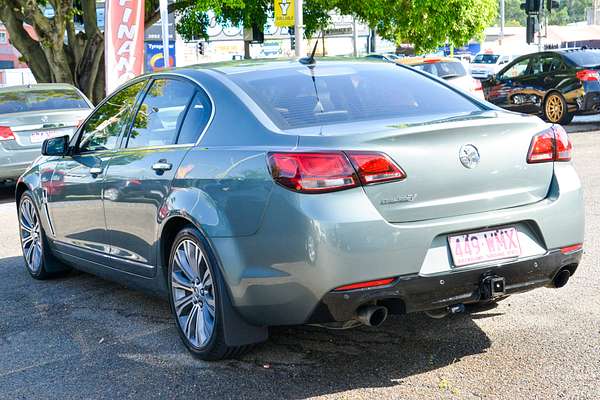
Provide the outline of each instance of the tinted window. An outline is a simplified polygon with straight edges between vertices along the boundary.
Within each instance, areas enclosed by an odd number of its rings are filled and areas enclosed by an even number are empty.
[[[82,133],[79,142],[79,151],[83,152],[113,149],[117,147],[117,141],[124,129],[128,124],[129,118],[138,94],[143,88],[146,82],[142,81],[127,87],[121,90],[109,98],[105,103],[95,110],[82,129]]]
[[[478,106],[461,95],[439,83],[412,70],[385,63],[366,63],[349,66],[317,66],[312,70],[305,67],[255,71],[230,74],[230,78],[249,94],[273,121],[282,129],[338,123],[424,115],[456,114],[481,110]]]
[[[157,79],[152,84],[145,97],[135,117],[127,145],[128,148],[151,146],[160,146],[174,144],[176,140],[178,130],[182,123],[187,108],[195,93],[195,88],[192,84],[178,80],[168,79]]]
[[[0,92],[0,114],[27,112],[47,110],[76,109],[86,109],[90,108],[87,102],[73,89],[52,89],[36,90],[22,89],[19,91],[4,91]]]
[[[531,70],[531,74],[540,74],[553,72],[559,70],[562,64],[560,58],[552,56],[545,56],[543,57],[537,57],[532,60]]]
[[[465,69],[461,62],[438,62],[434,63],[415,65],[414,67],[437,76],[441,78],[451,78],[455,77],[464,76],[467,74]]]
[[[512,79],[517,78],[523,76],[527,72],[527,68],[529,64],[529,58],[527,58],[517,62],[511,66],[498,77],[501,79]]]
[[[583,51],[576,51],[566,52],[562,54],[574,63],[579,66],[587,67],[600,66],[600,50],[585,50]]]
[[[476,55],[472,62],[472,63],[477,64],[495,64],[499,58],[500,57],[499,55],[487,54],[480,54]]]
[[[202,92],[198,91],[195,96],[188,110],[180,130],[177,142],[179,144],[189,144],[194,143],[198,140],[199,136],[209,120],[211,112],[211,105],[207,96]]]

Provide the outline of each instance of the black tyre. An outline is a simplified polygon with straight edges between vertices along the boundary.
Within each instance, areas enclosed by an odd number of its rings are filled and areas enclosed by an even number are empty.
[[[168,275],[171,311],[175,319],[177,328],[183,342],[192,354],[204,360],[216,360],[238,356],[247,346],[237,347],[227,346],[224,339],[223,321],[222,292],[224,287],[221,276],[213,258],[209,252],[201,234],[196,228],[190,226],[181,230],[176,237],[172,246],[169,260]]]
[[[562,95],[558,92],[553,92],[546,96],[544,103],[544,116],[547,121],[558,124],[565,125],[570,123],[574,117],[573,113],[569,113],[566,101]]]
[[[20,239],[25,265],[29,273],[34,279],[43,280],[63,275],[71,269],[60,262],[53,256],[49,247],[47,238],[41,223],[40,214],[30,191],[27,191],[20,197],[18,210]]]

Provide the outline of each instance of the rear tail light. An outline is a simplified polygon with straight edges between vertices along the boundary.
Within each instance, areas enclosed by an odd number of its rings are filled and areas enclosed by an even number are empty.
[[[322,153],[269,153],[268,160],[271,172],[275,181],[286,187],[299,192],[307,193],[328,192],[340,190],[358,186],[358,178],[356,174],[344,153],[340,152]]]
[[[553,125],[553,126],[538,134],[533,137],[527,160],[528,163],[539,163],[557,161],[570,161],[572,156],[572,143],[565,130],[559,125]]]
[[[583,81],[600,81],[600,76],[599,72],[595,70],[585,69],[586,70],[581,70],[576,72],[576,76],[578,80]]]
[[[376,152],[349,152],[334,151],[330,152],[323,152],[295,153],[291,152],[281,153],[269,153],[268,162],[273,179],[282,186],[303,193],[320,193],[336,191],[356,187],[361,184],[365,185],[404,179],[406,175],[403,170],[399,167],[385,154]]]
[[[334,291],[344,291],[351,290],[368,288],[388,285],[394,282],[395,278],[385,278],[387,279],[382,279],[363,282],[346,285],[335,288]]]
[[[405,179],[406,175],[403,170],[394,163],[387,155],[376,152],[356,152],[352,151],[346,153],[350,159],[360,179],[363,184],[368,184]]]
[[[11,140],[15,139],[14,133],[13,132],[10,127],[6,126],[0,126],[0,141]]]

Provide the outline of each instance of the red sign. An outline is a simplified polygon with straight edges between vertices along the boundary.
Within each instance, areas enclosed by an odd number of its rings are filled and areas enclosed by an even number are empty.
[[[144,0],[106,0],[105,7],[105,56],[106,78],[106,91],[108,95],[118,86],[134,77],[143,73],[144,59]]]

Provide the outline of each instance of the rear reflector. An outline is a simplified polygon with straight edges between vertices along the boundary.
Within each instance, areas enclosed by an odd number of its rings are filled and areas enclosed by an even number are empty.
[[[586,69],[587,70],[583,70],[576,72],[576,76],[578,80],[583,81],[600,81],[600,75],[598,71],[594,70]]]
[[[268,163],[272,177],[276,182],[285,187],[301,193],[320,193],[336,191],[364,185],[405,179],[406,175],[403,170],[394,163],[387,155],[377,152],[350,151],[345,153],[341,151],[326,151],[324,152],[296,153],[292,152],[268,154]]]
[[[567,254],[575,252],[580,250],[584,247],[583,246],[582,244],[575,244],[575,245],[564,247],[560,249],[561,253],[563,254]]]
[[[392,283],[396,278],[385,278],[387,279],[382,279],[363,282],[342,286],[334,289],[334,291],[344,291],[358,289],[368,288],[388,285]]]
[[[350,151],[346,153],[350,159],[360,179],[363,184],[368,184],[398,180],[406,178],[405,172],[392,161],[387,155],[376,152],[366,152]]]
[[[6,126],[0,126],[0,141],[10,140],[15,139],[14,133],[13,132],[10,127]]]
[[[355,172],[345,154],[341,152],[322,152],[318,153],[269,153],[268,161],[273,180],[285,187],[303,193],[320,193],[340,190],[358,186],[358,179]]]
[[[562,126],[558,125],[554,125],[533,137],[527,159],[527,163],[539,163],[557,161],[570,161],[572,157],[572,143],[568,135]]]

